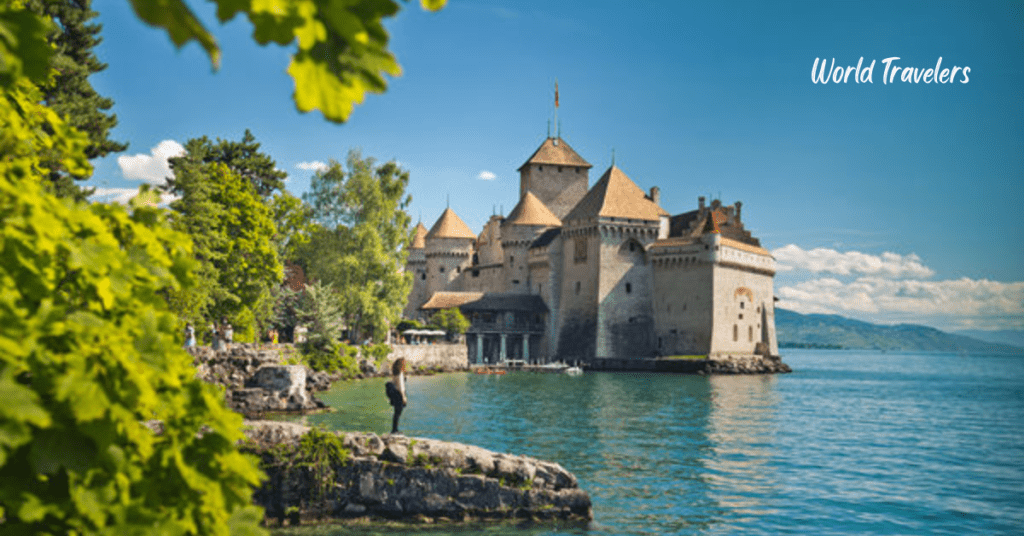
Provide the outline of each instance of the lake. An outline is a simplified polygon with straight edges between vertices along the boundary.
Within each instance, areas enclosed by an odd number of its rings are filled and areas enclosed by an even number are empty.
[[[513,534],[880,534],[1019,534],[1024,532],[1024,359],[1012,357],[905,354],[849,351],[786,350],[784,359],[796,372],[777,376],[696,376],[663,374],[587,373],[578,377],[523,372],[498,376],[460,373],[408,379],[409,405],[402,417],[402,433],[474,444],[496,451],[520,454],[557,462],[574,473],[593,499],[595,521],[588,527],[464,527],[462,533]],[[309,424],[322,423],[333,429],[388,432],[391,420],[381,379],[338,384],[320,397],[337,411],[303,418]],[[455,528],[333,527],[300,532],[322,534],[448,534]]]

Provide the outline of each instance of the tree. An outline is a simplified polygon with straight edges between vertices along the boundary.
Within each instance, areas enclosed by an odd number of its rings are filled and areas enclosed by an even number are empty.
[[[399,10],[399,4],[393,0],[351,0],[344,2],[325,2],[314,0],[275,0],[260,2],[246,2],[235,0],[213,0],[218,4],[217,17],[223,24],[243,12],[254,27],[253,37],[261,45],[272,43],[285,46],[298,44],[287,72],[295,79],[294,101],[301,112],[319,109],[327,119],[336,122],[346,122],[354,104],[361,103],[366,92],[383,93],[388,87],[383,75],[398,76],[402,70],[387,47],[389,36],[383,25],[383,18],[394,16]],[[165,29],[174,44],[179,47],[194,39],[206,50],[215,68],[219,65],[220,51],[215,39],[189,9],[183,0],[130,0],[136,13],[145,22]],[[424,9],[437,10],[445,6],[446,0],[420,0]]]
[[[254,189],[250,181],[245,180],[222,163],[196,164],[186,158],[172,162],[176,180],[176,191],[182,196],[170,205],[175,214],[173,225],[193,238],[195,258],[199,261],[198,276],[205,284],[184,302],[199,305],[194,309],[180,312],[184,318],[194,322],[227,318],[237,322],[251,312],[260,328],[266,326],[273,317],[273,302],[271,289],[281,282],[283,272],[273,241],[276,232],[271,211]],[[238,325],[235,331],[240,332],[250,326]]]
[[[282,263],[296,263],[299,250],[308,243],[316,232],[318,227],[313,218],[312,208],[300,199],[286,192],[282,192],[274,195],[270,202],[270,206],[273,213],[276,231],[274,243]]]
[[[411,286],[411,275],[402,272],[412,238],[409,215],[404,211],[411,199],[405,192],[410,176],[393,162],[378,165],[372,157],[364,159],[358,151],[350,151],[344,168],[333,159],[327,170],[314,174],[310,191],[303,197],[312,207],[314,215],[323,226],[312,238],[303,255],[307,274],[311,277],[333,284],[343,297],[346,322],[353,333],[353,340],[360,340],[364,334],[370,334],[377,341],[384,340],[389,326],[397,322]]]
[[[91,0],[30,0],[25,4],[28,9],[58,23],[52,25],[46,40],[55,47],[49,63],[54,74],[39,85],[43,95],[43,103],[58,114],[70,125],[88,135],[89,143],[85,149],[86,158],[91,159],[126,150],[127,144],[110,140],[108,131],[118,124],[116,115],[109,113],[114,101],[98,94],[88,80],[89,75],[105,70],[106,65],[98,60],[93,50],[100,42],[99,34],[101,25],[88,22],[98,14],[90,9]],[[84,200],[93,190],[79,188],[73,181],[87,179],[92,173],[75,173],[61,166],[59,160],[51,155],[41,163],[48,169],[47,179],[58,196]]]
[[[430,319],[429,326],[438,329],[448,332],[450,334],[461,335],[465,333],[470,326],[470,322],[461,312],[458,308],[454,307],[453,308],[443,309],[436,312]]]
[[[138,204],[129,212],[118,205],[71,203],[43,190],[42,150],[52,151],[69,171],[89,165],[83,150],[89,140],[40,103],[38,87],[15,66],[13,80],[0,88],[0,353],[0,529],[11,534],[129,533],[228,534],[229,530],[254,532],[261,513],[251,502],[251,489],[261,478],[254,462],[237,451],[234,443],[242,438],[241,417],[227,410],[217,389],[196,379],[191,357],[180,349],[177,319],[167,311],[164,290],[188,288],[192,263],[189,239],[167,227],[161,210]],[[154,433],[145,425],[144,420],[162,421],[162,433]],[[13,19],[0,8],[0,25]]]
[[[172,168],[176,169],[185,165],[195,166],[212,163],[221,163],[246,180],[250,182],[260,197],[266,199],[274,192],[282,189],[287,173],[276,168],[276,162],[267,155],[259,151],[260,146],[250,130],[246,129],[241,142],[234,142],[218,138],[215,145],[205,136],[188,140],[184,146],[186,153],[182,156],[168,159]],[[181,194],[175,177],[168,177],[164,188],[171,193]]]
[[[241,418],[225,409],[220,393],[196,379],[190,356],[181,350],[177,322],[162,297],[169,291],[187,290],[192,282],[189,240],[165,225],[160,210],[138,203],[130,213],[118,206],[64,202],[39,188],[47,170],[39,156],[50,150],[68,173],[88,172],[87,138],[42,103],[39,87],[50,75],[46,20],[9,2],[0,4],[0,358],[0,525],[5,533],[155,533],[200,534],[255,533],[260,511],[251,505],[251,488],[260,478],[253,461],[239,454],[234,443],[241,438]],[[390,2],[366,0],[352,3],[349,12],[320,11],[311,0],[250,3],[221,0],[218,17],[225,21],[241,10],[258,19],[256,40],[276,38],[286,43],[299,33],[306,64],[301,91],[339,99],[341,109],[362,96],[358,76],[328,69],[324,78],[308,77],[346,59],[337,50],[354,47],[354,67],[371,63],[374,55],[359,50],[365,40],[380,49],[379,31],[369,39],[359,24],[380,25],[378,15]],[[131,0],[146,21],[166,27],[177,44],[199,37],[216,63],[216,45],[180,0]],[[162,420],[163,433],[154,433],[141,423],[146,419]],[[324,114],[338,122],[348,117],[333,110]],[[321,31],[319,19],[329,19],[330,31]],[[293,9],[274,11],[285,4]]]

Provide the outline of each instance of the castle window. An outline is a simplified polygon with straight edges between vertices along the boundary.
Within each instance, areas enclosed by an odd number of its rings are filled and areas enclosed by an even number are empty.
[[[577,237],[574,242],[575,245],[574,258],[575,263],[581,263],[586,261],[587,257],[587,243],[585,237]]]
[[[480,272],[479,270],[473,270],[472,272],[472,276],[474,277],[478,277]]]
[[[743,315],[741,312],[738,316],[738,319],[741,320],[743,319]]]
[[[517,285],[520,283],[520,280],[512,280],[512,284]]]
[[[426,280],[426,274],[425,272],[421,272],[421,280]]]
[[[743,309],[745,304],[746,303],[741,301],[740,304],[739,303],[741,309]]]
[[[748,338],[751,343],[753,340],[753,328],[752,326],[748,326]]]
[[[734,342],[738,341],[738,325],[734,324],[733,328],[733,340]]]
[[[444,273],[445,270],[443,266],[438,268],[440,273]]]
[[[514,264],[514,256],[510,256],[509,264],[511,265]]]
[[[580,168],[575,168],[575,170],[577,174],[580,173]]]
[[[560,174],[562,171],[562,166],[558,166],[557,169]]]
[[[538,171],[542,171],[543,169],[543,167],[542,166],[538,166]]]
[[[539,284],[538,285],[537,293],[540,294],[542,293],[542,286],[543,285]]]
[[[575,294],[578,295],[580,294],[581,288],[581,284],[578,280],[575,285]]]
[[[635,243],[631,242],[629,244],[629,251],[633,252],[634,250],[635,252]]]
[[[631,293],[631,283],[628,283],[628,281],[625,285],[625,292],[627,293]]]
[[[457,266],[456,269],[456,273],[461,273],[461,267]]]

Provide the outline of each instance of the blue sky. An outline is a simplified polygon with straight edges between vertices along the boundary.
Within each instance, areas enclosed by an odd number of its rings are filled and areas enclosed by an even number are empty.
[[[254,45],[247,20],[216,24],[210,3],[191,1],[223,48],[223,66],[217,73],[195,43],[176,51],[164,34],[139,23],[123,0],[94,0],[104,31],[98,54],[110,67],[92,78],[96,90],[113,99],[120,123],[111,136],[132,144],[126,152],[97,161],[92,185],[116,193],[162,176],[161,161],[187,139],[203,135],[237,140],[248,127],[289,176],[288,189],[297,195],[307,190],[314,163],[343,158],[351,148],[382,160],[395,159],[411,172],[412,216],[430,226],[450,200],[452,208],[477,232],[494,210],[508,212],[518,200],[518,168],[545,138],[558,79],[562,138],[593,165],[592,182],[609,166],[613,149],[616,162],[641,188],[661,187],[663,208],[674,214],[694,209],[699,195],[744,202],[744,222],[780,262],[775,291],[784,306],[803,312],[835,313],[875,322],[914,322],[943,328],[1024,329],[1024,91],[1024,10],[1019,3],[723,2],[700,3],[507,1],[452,1],[439,13],[424,12],[412,1],[388,26],[403,75],[391,80],[387,94],[369,96],[344,126],[327,123],[318,112],[299,114],[290,98],[294,82],[285,74],[289,49]],[[959,71],[953,83],[882,83],[885,58],[897,66],[920,69],[970,67],[968,83]],[[875,60],[871,83],[813,83],[811,73],[816,58],[854,66],[863,56],[865,67]]]

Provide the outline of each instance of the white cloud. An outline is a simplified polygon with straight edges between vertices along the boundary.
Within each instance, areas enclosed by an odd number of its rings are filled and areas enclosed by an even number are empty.
[[[90,199],[96,202],[107,203],[126,204],[138,194],[138,189],[126,188],[96,188]],[[160,201],[160,205],[165,206],[179,197],[168,193],[161,193]]]
[[[477,178],[481,180],[493,181],[497,178],[496,174],[492,172],[484,170],[480,172]]]
[[[296,168],[307,171],[325,171],[329,168],[327,164],[321,161],[309,161],[307,162],[301,162],[296,165]]]
[[[917,254],[902,255],[895,253],[885,252],[880,255],[873,255],[855,251],[840,252],[832,249],[820,248],[805,250],[793,244],[776,249],[772,253],[778,262],[778,271],[804,270],[816,273],[828,273],[847,276],[851,275],[878,276],[897,278],[927,278],[934,275],[934,271],[923,264]]]
[[[964,278],[954,280],[932,281],[887,279],[880,277],[861,277],[846,283],[834,278],[812,279],[778,288],[776,293],[780,299],[778,306],[804,313],[838,314],[868,319],[878,322],[903,322],[933,325],[942,329],[960,329],[968,327],[983,327],[987,329],[1024,329],[1024,282],[1002,282]]]
[[[150,155],[138,154],[131,156],[124,155],[118,157],[117,161],[123,175],[127,179],[141,180],[153,184],[163,184],[166,177],[174,177],[166,159],[183,155],[185,151],[182,145],[173,140],[164,140],[152,149]]]

